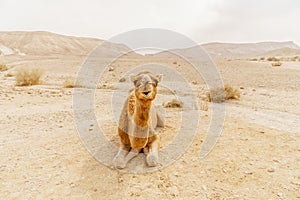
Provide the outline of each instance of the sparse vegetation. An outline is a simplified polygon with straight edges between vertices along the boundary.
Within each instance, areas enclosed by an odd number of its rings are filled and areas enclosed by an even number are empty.
[[[266,60],[276,62],[280,61],[281,60],[275,57],[270,57]]]
[[[207,99],[210,102],[220,103],[230,99],[238,99],[240,98],[240,94],[239,90],[236,89],[226,84],[224,88],[220,87],[214,88],[210,90],[211,91],[206,93]]]
[[[64,82],[63,88],[64,87],[65,88],[78,88],[83,86],[78,85],[74,79],[70,78],[66,78]]]
[[[176,66],[177,62],[178,61],[173,61],[173,65],[174,63]]]
[[[172,99],[171,101],[165,102],[163,103],[163,107],[168,108],[182,108],[183,104],[184,103],[177,99]]]
[[[290,58],[292,59],[290,60],[295,62],[296,61],[300,61],[300,58],[298,56],[294,56],[296,57]]]
[[[263,61],[266,59],[263,57],[261,57],[260,60]]]
[[[272,63],[273,68],[274,67],[278,67],[282,65],[282,63],[278,61],[279,62]]]
[[[8,68],[6,64],[0,64],[0,72],[8,70]]]
[[[16,79],[16,85],[19,86],[25,86],[36,85],[40,83],[40,79],[43,73],[43,71],[39,69],[31,69],[31,70],[24,68],[19,68],[16,72],[15,81]]]
[[[250,61],[258,61],[258,59],[257,58],[254,58],[250,59]]]

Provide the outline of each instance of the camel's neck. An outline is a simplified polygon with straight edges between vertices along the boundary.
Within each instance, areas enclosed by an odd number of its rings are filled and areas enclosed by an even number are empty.
[[[150,112],[152,101],[143,101],[136,99],[135,116],[135,122],[140,126],[144,126],[148,125],[149,118],[150,116]]]

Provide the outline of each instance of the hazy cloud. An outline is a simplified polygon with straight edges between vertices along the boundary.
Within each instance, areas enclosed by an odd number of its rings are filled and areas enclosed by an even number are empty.
[[[254,0],[250,1],[244,0],[191,0],[187,1],[179,0],[153,0],[149,1],[133,0],[124,1],[118,0],[111,1],[107,0],[88,0],[84,1],[68,0],[54,0],[50,1],[32,0],[23,1],[11,0],[1,0],[0,5],[1,9],[0,16],[1,21],[0,26],[0,31],[19,30],[44,30],[63,34],[81,36],[88,36],[106,39],[123,32],[139,28],[164,28],[177,31],[190,37],[196,41],[201,43],[214,41],[233,42],[251,42],[272,40],[279,41],[292,40],[300,44],[300,30],[298,27],[298,21],[300,18],[300,1],[294,0]]]

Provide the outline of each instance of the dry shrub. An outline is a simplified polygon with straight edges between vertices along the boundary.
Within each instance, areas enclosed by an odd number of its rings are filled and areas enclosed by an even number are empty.
[[[256,58],[251,58],[250,61],[258,61],[258,59]]]
[[[24,68],[19,68],[16,72],[15,78],[17,87],[18,86],[25,86],[36,85],[40,83],[40,79],[43,73],[43,71],[39,69],[31,69],[31,70]]]
[[[281,60],[275,57],[270,57],[266,60],[271,61],[273,61],[276,62]]]
[[[3,71],[9,70],[8,69],[7,65],[3,64],[0,64],[0,72]]]
[[[168,102],[164,102],[163,105],[163,107],[168,108],[182,108],[183,104],[184,103],[177,99],[172,99],[172,100]]]
[[[282,65],[282,63],[278,61],[279,62],[272,63],[272,65],[273,67],[277,67]]]
[[[262,61],[266,59],[263,57],[260,58],[261,62]]]
[[[79,88],[83,86],[80,85],[75,83],[77,82],[73,79],[71,78],[66,78],[64,82],[64,83],[63,87],[66,88]]]
[[[174,63],[176,66],[177,62],[178,61],[173,61],[173,65]]]
[[[209,91],[211,92],[207,92],[206,95],[209,102],[211,102],[220,103],[230,99],[238,99],[240,98],[240,94],[239,90],[236,89],[226,84],[224,88],[220,87],[214,88]]]

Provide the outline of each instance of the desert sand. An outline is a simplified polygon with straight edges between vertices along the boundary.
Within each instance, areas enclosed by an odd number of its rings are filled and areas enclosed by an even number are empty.
[[[1,43],[9,54],[0,56],[0,63],[8,65],[8,70],[0,72],[0,144],[0,199],[121,199],[183,199],[300,199],[300,172],[299,168],[300,158],[300,61],[283,61],[281,67],[272,67],[269,61],[251,61],[245,58],[231,59],[219,58],[214,61],[225,83],[239,89],[241,96],[239,100],[226,101],[226,116],[223,131],[215,147],[209,155],[203,159],[199,159],[199,151],[207,133],[211,115],[210,107],[212,103],[205,101],[206,84],[187,70],[185,74],[197,96],[200,119],[197,134],[187,152],[172,165],[152,173],[140,174],[124,173],[101,164],[90,154],[81,141],[75,126],[72,97],[73,89],[63,87],[66,79],[76,79],[77,73],[85,59],[87,54],[99,41],[91,38],[94,43],[77,40],[57,42],[51,33],[42,33],[52,38],[55,44],[68,45],[72,42],[72,48],[65,48],[48,46],[33,51],[20,47],[18,51],[3,42],[5,37],[1,36]],[[145,57],[132,55],[120,59],[110,65],[114,68],[106,71],[95,93],[95,113],[108,139],[117,145],[118,141],[116,120],[111,111],[111,95],[120,88],[119,80],[130,70],[137,66],[148,63],[160,63],[174,69],[189,69],[188,64],[176,57]],[[166,127],[161,130],[162,148],[169,143],[180,126],[180,108],[165,108],[166,116]],[[15,86],[15,72],[20,67],[37,68],[44,70],[40,85],[26,86]],[[172,94],[161,87],[156,101],[159,105],[173,98]],[[113,45],[106,48],[125,49],[127,48]],[[78,52],[75,43],[83,48]],[[207,110],[202,108],[201,104],[208,105]],[[130,84],[127,77],[123,84]],[[63,55],[60,51],[66,51]],[[31,39],[28,43],[33,44]]]

